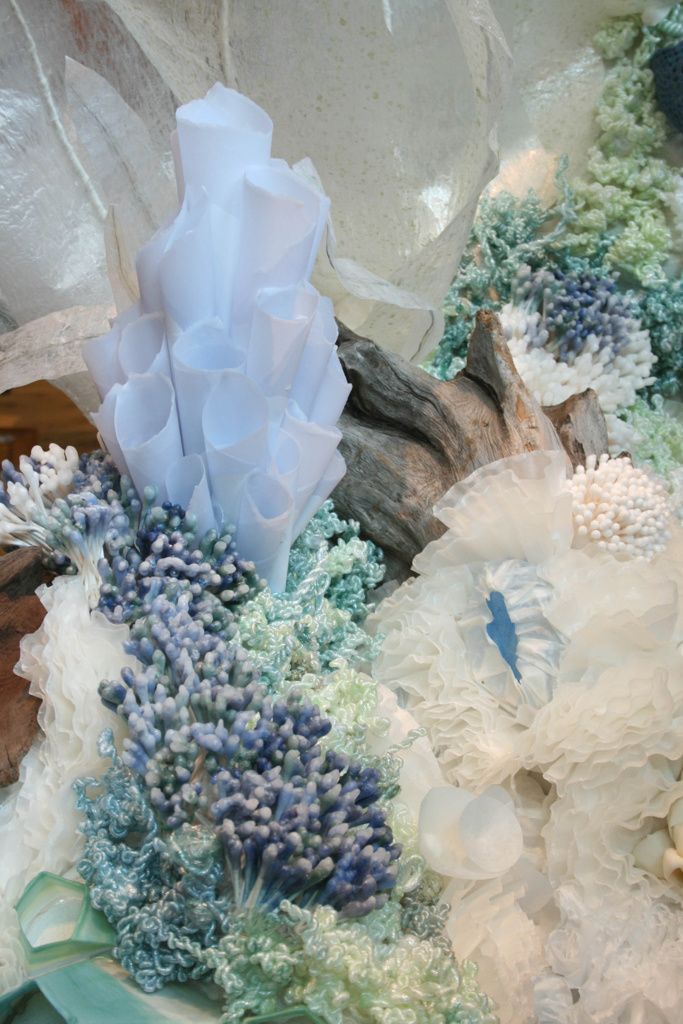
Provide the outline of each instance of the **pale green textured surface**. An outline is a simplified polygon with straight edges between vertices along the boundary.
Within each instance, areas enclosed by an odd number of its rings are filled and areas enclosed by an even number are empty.
[[[277,916],[243,915],[217,946],[209,950],[194,949],[189,942],[180,944],[210,966],[216,983],[224,990],[226,999],[221,1024],[239,1024],[246,1012],[272,1013],[282,1006],[303,1004],[329,1024],[346,1024],[350,1018],[357,1024],[390,1024],[401,1019],[412,1024],[496,1024],[490,1001],[477,989],[475,968],[470,964],[458,965],[439,944],[401,932],[399,905],[393,903],[357,922],[339,921],[333,909],[322,907],[309,910],[283,902]]]

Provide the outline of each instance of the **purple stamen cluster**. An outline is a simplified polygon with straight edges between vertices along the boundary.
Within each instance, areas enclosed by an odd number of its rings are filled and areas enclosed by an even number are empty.
[[[346,917],[360,917],[383,905],[395,883],[400,848],[394,841],[383,810],[377,803],[381,792],[379,773],[335,752],[322,753],[300,721],[296,727],[301,731],[290,733],[293,722],[289,707],[265,707],[246,735],[257,744],[265,725],[278,728],[269,737],[277,740],[276,768],[260,755],[255,760],[255,767],[246,771],[225,767],[214,776],[218,798],[210,808],[232,877],[235,900],[241,906],[274,910],[283,899],[306,906],[315,903],[329,904]]]
[[[635,332],[640,330],[635,302],[626,294],[618,291],[614,277],[600,277],[588,271],[565,273],[557,269],[544,269],[533,271],[527,266],[523,266],[518,273],[513,292],[513,301],[540,313],[542,318],[541,327],[534,335],[531,341],[532,347],[544,347],[554,351],[558,360],[570,363],[588,347],[592,351],[609,350],[610,360],[631,343]]]
[[[103,560],[100,569],[103,581],[100,593],[100,609],[114,622],[129,622],[145,612],[146,607],[161,593],[169,595],[186,590],[191,594],[191,613],[203,621],[205,628],[229,633],[232,617],[229,607],[252,596],[264,586],[255,573],[253,563],[240,559],[230,535],[219,536],[215,531],[210,531],[198,540],[194,523],[181,507],[167,502],[160,506],[146,507],[142,512],[134,542],[120,549],[108,560]]]
[[[154,810],[171,830],[193,821],[212,825],[223,848],[235,903],[272,909],[284,898],[303,903],[321,902],[330,904],[347,916],[360,916],[384,904],[395,882],[400,847],[395,843],[380,802],[383,792],[381,773],[332,750],[322,751],[321,742],[331,731],[331,722],[295,691],[280,699],[270,698],[241,648],[206,630],[191,610],[191,593],[182,591],[173,602],[162,594],[152,600],[148,614],[134,622],[127,648],[142,664],[141,670],[124,669],[121,681],[100,684],[101,699],[126,719],[130,735],[124,740],[123,762],[144,779]]]

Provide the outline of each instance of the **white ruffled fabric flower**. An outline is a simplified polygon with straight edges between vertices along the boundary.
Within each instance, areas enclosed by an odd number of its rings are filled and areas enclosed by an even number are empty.
[[[399,706],[395,695],[384,686],[379,686],[377,712],[388,725],[387,731],[381,735],[369,734],[369,747],[374,754],[384,754],[391,751],[401,762],[399,777],[400,791],[395,801],[400,819],[405,815],[419,833],[418,847],[429,868],[447,878],[465,880],[497,877],[506,872],[518,861],[522,851],[522,834],[509,794],[498,787],[492,787],[479,796],[463,788],[447,785],[442,771],[424,731],[410,712]]]
[[[631,898],[649,900],[652,908],[676,903],[683,922],[682,885],[638,865],[634,849],[656,829],[676,828],[683,756],[683,530],[675,525],[665,550],[646,561],[624,551],[621,558],[578,535],[564,461],[557,453],[534,452],[485,467],[451,489],[434,510],[448,530],[414,559],[418,576],[399,587],[375,612],[372,623],[386,638],[373,670],[426,729],[448,781],[479,793],[492,784],[504,785],[514,796],[517,815],[524,824],[527,811],[523,864],[496,880],[451,892],[451,927],[459,956],[472,955],[483,968],[513,983],[514,1000],[504,995],[504,1024],[527,1024],[536,1006],[551,1004],[559,1022],[566,1006],[566,982],[586,995],[589,1016],[575,1018],[585,1024],[619,1019],[608,1014],[615,987],[600,1001],[598,979],[603,971],[622,979],[630,975],[622,958],[633,957],[632,946],[611,950],[607,965],[585,922],[566,916],[564,892],[575,891],[588,915],[600,907],[605,933],[611,927],[609,908]],[[632,970],[619,1005],[653,997],[645,974]],[[582,981],[576,985],[568,950],[586,965]],[[523,778],[541,786],[535,802],[519,790]],[[671,998],[655,1004],[671,1024]],[[643,962],[650,965],[656,949],[642,946]]]
[[[103,729],[111,727],[120,740],[123,723],[100,702],[97,686],[102,679],[118,677],[123,666],[135,666],[135,659],[125,654],[122,646],[128,634],[128,626],[111,624],[99,612],[90,612],[86,591],[80,577],[64,576],[37,591],[47,612],[40,629],[23,639],[18,672],[30,681],[30,693],[42,699],[38,718],[42,733],[22,762],[19,780],[3,797],[0,814],[0,991],[7,991],[22,980],[24,970],[14,905],[28,882],[42,870],[72,875],[83,843],[72,785],[78,777],[99,776],[107,766],[98,755],[97,740]]]

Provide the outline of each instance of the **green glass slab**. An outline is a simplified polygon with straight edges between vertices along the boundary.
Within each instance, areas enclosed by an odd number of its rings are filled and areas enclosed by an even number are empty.
[[[312,1013],[309,1009],[304,1006],[296,1006],[283,1010],[268,1014],[250,1017],[246,1019],[245,1024],[327,1024],[320,1017]]]
[[[38,989],[34,982],[25,985],[0,999],[0,1024],[65,1024],[64,1018],[54,1009]]]
[[[221,1015],[221,1004],[208,999],[199,986],[171,984],[155,994],[146,994],[111,959],[100,958],[75,964],[38,979],[38,985],[52,1006],[60,1012],[67,1024],[189,1024],[216,1024]]]
[[[16,904],[16,910],[21,930],[20,934],[27,961],[30,977],[35,977],[63,966],[68,963],[94,956],[113,947],[116,935],[102,914],[91,906],[87,888],[81,883],[65,879],[49,872],[41,872],[33,878]]]

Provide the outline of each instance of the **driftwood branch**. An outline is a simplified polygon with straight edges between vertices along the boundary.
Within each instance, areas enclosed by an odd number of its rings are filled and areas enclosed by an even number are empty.
[[[568,455],[574,468],[585,464],[587,456],[591,454],[599,455],[608,451],[608,437],[606,423],[599,406],[596,393],[590,388],[582,393],[572,396],[559,405],[544,408],[544,412],[553,424]]]
[[[579,450],[588,455],[593,446],[606,451],[606,428],[596,400],[584,396],[571,408],[557,407],[555,421],[557,428],[533,398],[517,373],[495,313],[480,312],[469,344],[467,366],[450,382],[439,381],[415,366],[340,325],[339,354],[346,375],[353,388],[340,424],[344,436],[340,447],[347,463],[347,473],[333,495],[340,513],[358,520],[365,534],[385,549],[390,577],[405,578],[416,553],[444,531],[432,514],[433,506],[449,487],[481,466],[513,454],[540,449],[566,448],[569,466],[575,464]]]
[[[23,636],[38,629],[46,612],[35,593],[36,588],[50,577],[42,565],[39,552],[34,549],[20,549],[0,557],[0,708],[0,787],[14,782],[18,777],[21,760],[30,747],[39,728],[37,718],[40,701],[28,693],[28,682],[16,676],[13,669],[19,657],[19,645]]]

